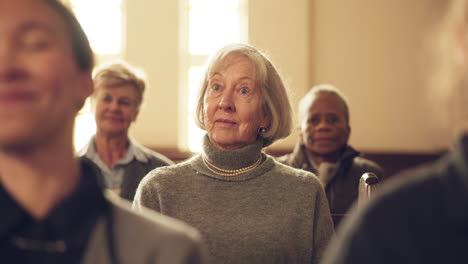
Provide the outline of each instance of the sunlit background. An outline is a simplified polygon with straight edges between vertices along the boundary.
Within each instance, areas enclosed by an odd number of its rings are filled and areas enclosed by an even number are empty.
[[[195,125],[193,112],[196,107],[196,96],[202,76],[204,65],[211,52],[228,43],[240,42],[247,43],[247,9],[246,0],[181,0],[181,6],[180,13],[181,29],[180,47],[182,47],[180,59],[181,71],[185,72],[182,82],[181,93],[179,122],[184,130],[182,134],[185,138],[184,142],[190,151],[197,152],[201,150],[201,138],[204,132]],[[117,59],[123,59],[125,52],[125,38],[126,24],[132,21],[126,21],[124,0],[64,0],[72,7],[85,31],[97,56],[97,63],[103,63]],[[83,147],[95,132],[96,128],[95,121],[88,101],[76,117],[74,144],[77,150]]]
[[[352,114],[351,123],[353,130],[350,139],[351,146],[364,151],[417,151],[428,152],[446,148],[449,143],[446,129],[427,118],[429,111],[435,107],[425,99],[430,63],[423,42],[428,42],[427,35],[439,18],[445,1],[435,0],[386,0],[382,1],[366,0],[353,1],[307,0],[282,1],[278,0],[199,0],[61,0],[73,5],[97,53],[98,61],[103,62],[113,59],[122,59],[145,70],[149,80],[149,88],[146,92],[144,105],[136,123],[131,128],[130,135],[144,145],[170,156],[185,155],[188,150],[199,151],[200,134],[193,123],[193,113],[198,85],[208,54],[228,42],[245,42],[255,46],[265,53],[279,71],[288,90],[292,105],[296,108],[298,101],[313,86],[320,83],[333,83],[348,97]],[[76,144],[78,149],[94,132],[94,123],[88,107],[81,112],[77,123]],[[270,150],[291,150],[299,137],[299,131],[294,129],[292,135],[269,146]]]
[[[189,0],[188,20],[188,24],[183,32],[188,32],[188,53],[186,57],[189,62],[186,72],[188,81],[188,89],[186,101],[188,106],[186,109],[188,118],[184,120],[187,124],[188,146],[191,151],[196,152],[200,152],[202,142],[201,138],[204,132],[196,126],[193,118],[195,114],[197,95],[200,83],[203,76],[204,65],[210,54],[224,45],[230,43],[247,42],[247,10],[245,2],[240,0],[227,0],[223,1],[215,0]]]

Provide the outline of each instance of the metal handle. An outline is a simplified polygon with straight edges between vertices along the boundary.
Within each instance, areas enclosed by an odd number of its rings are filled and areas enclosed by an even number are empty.
[[[365,200],[367,200],[374,196],[376,191],[377,191],[379,183],[379,180],[376,174],[369,172],[367,172],[362,175],[360,179],[359,188],[359,195],[358,193],[359,198],[359,202],[361,202]]]

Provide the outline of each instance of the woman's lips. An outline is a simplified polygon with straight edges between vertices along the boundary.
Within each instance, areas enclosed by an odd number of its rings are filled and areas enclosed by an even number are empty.
[[[219,119],[215,121],[215,124],[219,126],[231,127],[232,126],[238,124],[235,122],[230,120],[224,119]]]
[[[122,120],[122,118],[118,117],[104,117],[104,120],[106,120],[114,122],[121,122]]]
[[[4,104],[9,103],[13,103],[26,102],[34,99],[35,97],[36,96],[32,93],[28,92],[18,92],[14,91],[16,92],[8,92],[0,94],[0,102]]]
[[[312,141],[319,142],[333,142],[337,140],[334,138],[317,138]]]
[[[223,119],[219,119],[215,121],[217,122],[215,123],[221,123],[232,124],[236,124],[236,122],[229,120]]]

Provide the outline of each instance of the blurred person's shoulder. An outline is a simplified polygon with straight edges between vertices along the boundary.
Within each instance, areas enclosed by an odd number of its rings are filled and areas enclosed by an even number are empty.
[[[154,231],[154,234],[159,234],[153,239],[159,239],[164,240],[168,238],[193,240],[194,241],[199,240],[199,234],[197,230],[179,220],[163,215],[152,210],[141,209],[143,211],[136,212],[131,209],[131,203],[117,197],[109,193],[108,198],[115,210],[117,220],[118,218],[122,219],[122,223],[123,225],[127,224],[132,226],[131,232],[138,232],[139,229],[142,235],[149,232]]]
[[[112,208],[115,234],[114,237],[116,246],[123,263],[147,263],[148,259],[152,259],[152,263],[202,263],[205,256],[204,248],[200,234],[196,229],[181,221],[161,214],[149,209],[143,208],[137,212],[130,209],[131,205],[128,201],[123,200],[111,193],[106,193],[107,198]]]
[[[453,162],[451,155],[447,155],[432,163],[423,165],[403,171],[387,180],[375,197],[368,202],[368,214],[376,213],[376,216],[384,216],[378,212],[394,213],[401,212],[405,210],[412,214],[420,214],[424,212],[431,214],[435,206],[443,201],[442,197],[451,193],[450,189],[456,187],[449,183],[460,176],[453,171]]]
[[[427,263],[421,260],[426,260],[430,263],[436,263],[444,258],[448,259],[455,256],[460,256],[460,245],[466,245],[468,239],[460,235],[459,230],[466,230],[468,221],[468,186],[466,182],[468,175],[465,169],[466,163],[460,157],[461,152],[453,152],[445,155],[435,162],[410,169],[390,178],[373,198],[360,204],[355,204],[351,210],[350,214],[337,231],[337,240],[332,243],[327,251],[326,263]],[[400,256],[406,256],[404,262]]]

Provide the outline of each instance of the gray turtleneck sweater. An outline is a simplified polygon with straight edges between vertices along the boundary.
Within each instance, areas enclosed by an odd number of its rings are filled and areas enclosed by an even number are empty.
[[[149,173],[140,183],[133,204],[134,208],[148,207],[169,216],[182,220],[200,230],[208,249],[210,263],[318,263],[334,231],[326,197],[320,184],[312,173],[292,168],[277,162],[270,156],[262,153],[263,142],[260,140],[253,144],[238,150],[228,151],[221,150],[211,145],[205,135],[204,144],[204,151],[187,161],[177,165],[158,168]],[[205,166],[202,155],[210,162],[223,169],[239,169],[253,164],[262,156],[262,163],[251,171],[235,176],[221,176],[214,173]]]

